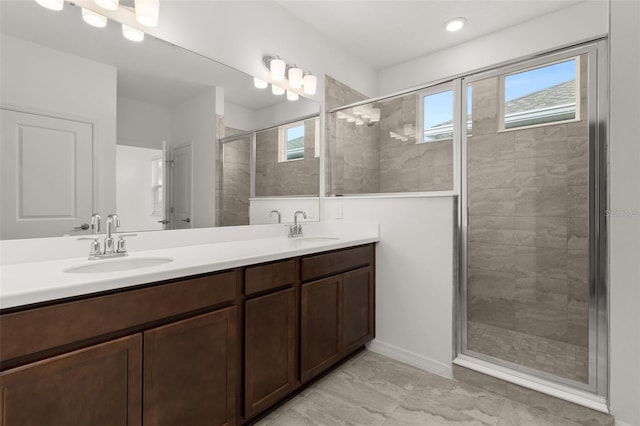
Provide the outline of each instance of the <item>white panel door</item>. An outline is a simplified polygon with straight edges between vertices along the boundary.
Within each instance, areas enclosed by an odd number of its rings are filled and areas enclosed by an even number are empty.
[[[172,174],[172,184],[171,229],[184,229],[191,228],[191,212],[192,190],[192,160],[191,145],[173,149]]]
[[[93,128],[91,124],[39,115],[0,109],[1,135],[1,216],[0,239],[11,239],[61,236],[67,234],[78,234],[89,232],[75,229],[90,222],[93,206]]]

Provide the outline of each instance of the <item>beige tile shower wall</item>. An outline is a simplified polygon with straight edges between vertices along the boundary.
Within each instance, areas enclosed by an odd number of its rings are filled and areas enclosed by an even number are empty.
[[[381,111],[381,120],[379,124],[380,166],[380,192],[413,192],[453,190],[453,143],[451,139],[424,143],[420,143],[421,139],[417,133],[418,94],[410,94],[405,96],[384,101],[380,103]],[[405,136],[407,140],[403,141],[390,137],[391,132]],[[411,133],[405,131],[405,127],[410,127]]]
[[[316,155],[315,146],[315,119],[305,120],[305,155],[304,159],[283,162],[278,161],[278,128],[258,132],[256,136],[256,196],[319,196],[319,159]]]
[[[588,346],[588,141],[586,60],[582,60],[581,72],[581,121],[498,133],[499,95],[499,77],[491,78],[473,83],[473,136],[468,139],[468,198],[469,204],[468,317],[470,321],[581,346]]]
[[[250,170],[250,137],[225,144],[223,151],[223,170],[222,183],[223,187],[222,226],[245,225],[249,225]],[[230,136],[242,132],[242,130],[225,127],[225,136]]]
[[[416,143],[418,94],[411,94],[375,103],[371,106],[381,109],[381,121],[370,125],[357,125],[335,117],[335,113],[330,117],[331,123],[329,135],[329,163],[330,172],[327,177],[327,186],[329,194],[348,194],[390,192],[412,192],[453,190],[453,145],[451,139],[426,143]],[[367,99],[363,95],[330,77],[326,77],[326,96],[327,110]],[[405,135],[405,125],[410,125],[413,134],[407,134],[407,141],[401,141],[390,136],[390,132]]]

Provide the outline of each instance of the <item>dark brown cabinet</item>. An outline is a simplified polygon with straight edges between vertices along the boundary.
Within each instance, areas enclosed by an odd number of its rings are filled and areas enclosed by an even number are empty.
[[[233,425],[235,420],[235,377],[237,356],[236,351],[236,311],[234,306],[153,329],[144,332],[144,426],[206,426]]]
[[[302,277],[309,279],[326,275],[330,272],[339,274],[302,284],[301,293],[301,378],[304,383],[326,370],[372,339],[375,334],[375,283],[373,275],[374,254],[372,245],[359,247],[302,258]]]
[[[304,384],[331,368],[373,338],[375,333],[374,244],[360,246],[168,281],[48,303],[35,307],[14,308],[0,313],[0,426],[47,426],[70,425],[112,426],[234,426],[252,421],[295,392]]]
[[[244,366],[245,384],[245,396],[244,401],[245,417],[249,418],[269,407],[290,393],[296,385],[295,371],[297,354],[296,347],[297,342],[295,322],[295,289],[289,289],[247,300],[245,304],[245,362]]]
[[[92,346],[6,371],[0,374],[0,409],[2,426],[50,426],[73,425],[112,426],[133,426],[141,424],[142,339],[140,334],[131,336]]]
[[[341,298],[340,294],[341,276],[316,281],[302,285],[301,294],[301,380],[306,382],[338,361],[340,356],[340,334]]]

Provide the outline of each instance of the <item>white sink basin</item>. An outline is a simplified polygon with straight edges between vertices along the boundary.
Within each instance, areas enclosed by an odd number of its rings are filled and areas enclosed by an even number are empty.
[[[173,261],[173,258],[159,257],[140,257],[138,258],[125,258],[110,260],[96,260],[88,261],[91,263],[66,269],[63,272],[70,273],[95,273],[116,272],[151,267],[161,265]]]

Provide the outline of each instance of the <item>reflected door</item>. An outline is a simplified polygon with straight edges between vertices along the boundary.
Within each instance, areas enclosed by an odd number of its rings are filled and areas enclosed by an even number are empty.
[[[192,227],[191,223],[192,203],[192,155],[191,144],[173,149],[173,159],[171,163],[172,204],[170,209],[171,213],[171,229],[187,229]]]
[[[88,233],[93,201],[93,125],[86,123],[40,115],[1,109],[1,182],[2,197],[0,239],[51,237],[72,234]]]

